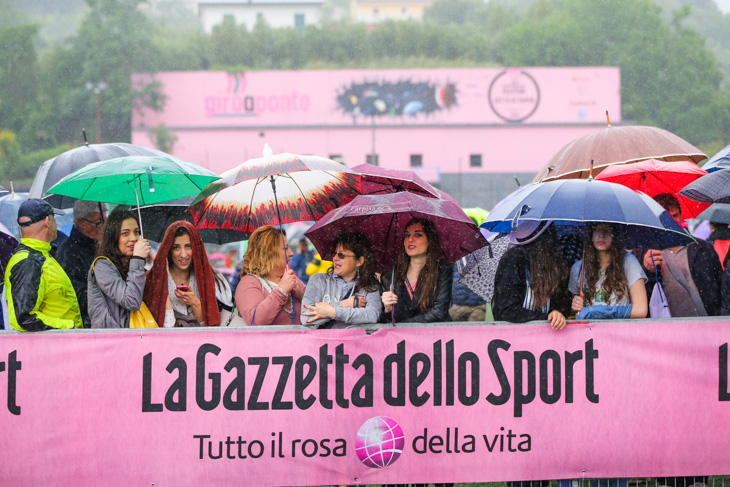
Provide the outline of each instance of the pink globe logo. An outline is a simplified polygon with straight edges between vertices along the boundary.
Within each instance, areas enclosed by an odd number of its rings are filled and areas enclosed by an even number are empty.
[[[360,428],[356,436],[355,449],[358,457],[363,464],[372,468],[384,468],[396,461],[400,456],[403,450],[405,440],[402,428],[394,419],[384,416],[377,416],[366,421]]]

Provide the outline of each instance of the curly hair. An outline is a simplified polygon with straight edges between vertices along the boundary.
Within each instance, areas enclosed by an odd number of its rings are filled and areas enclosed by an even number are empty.
[[[611,246],[608,250],[610,257],[610,262],[605,271],[605,277],[602,286],[606,293],[606,304],[610,304],[611,295],[615,294],[618,301],[628,294],[628,283],[623,264],[625,251],[617,226],[606,224],[593,224],[586,236],[584,247],[585,252],[584,265],[585,278],[584,289],[584,297],[592,304],[595,297],[596,287],[600,274],[600,262],[598,252],[593,243],[592,238],[595,229],[599,226],[607,226],[611,229],[612,241]]]
[[[355,255],[355,259],[364,258],[364,262],[359,268],[359,275],[354,292],[362,290],[366,292],[373,292],[378,289],[379,283],[375,275],[375,262],[371,243],[367,237],[361,233],[347,233],[338,235],[334,242],[335,248],[340,245],[346,250],[352,251]],[[330,275],[334,272],[334,267],[330,267],[328,271]]]
[[[569,270],[565,264],[561,253],[556,229],[554,224],[550,224],[538,238],[524,246],[530,269],[530,287],[534,295],[535,306],[539,309],[545,305],[569,273]]]
[[[280,260],[280,251],[283,247],[282,238],[286,241],[286,232],[280,228],[267,225],[265,225],[255,230],[248,240],[248,247],[244,255],[241,270],[241,277],[250,274],[256,275],[260,277],[264,277],[270,273],[276,266]]]
[[[422,269],[419,276],[417,286],[421,288],[421,293],[416,305],[419,313],[424,313],[431,309],[435,298],[437,289],[441,250],[440,241],[437,229],[432,221],[425,219],[414,219],[406,226],[405,232],[415,224],[421,224],[428,243],[426,254],[426,264]],[[410,263],[410,257],[406,254],[405,242],[400,247],[399,253],[395,269],[396,285],[399,288],[404,285]]]
[[[132,211],[120,210],[118,211],[112,211],[106,220],[102,232],[102,237],[97,252],[97,257],[101,256],[109,258],[120,273],[123,279],[126,280],[129,268],[130,257],[123,254],[119,249],[119,241],[121,234],[121,227],[124,220],[128,219],[132,219],[139,225],[138,218]]]

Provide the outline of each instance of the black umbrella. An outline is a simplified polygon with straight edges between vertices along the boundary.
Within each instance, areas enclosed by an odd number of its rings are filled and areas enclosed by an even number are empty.
[[[156,242],[161,242],[167,229],[172,223],[183,220],[193,223],[192,215],[185,210],[197,196],[191,196],[153,205],[142,206],[139,210],[142,218],[142,226],[145,230],[145,237]],[[221,244],[241,241],[249,237],[245,233],[234,230],[212,229],[197,229],[204,243]],[[118,208],[125,209],[136,209],[125,205],[119,205]]]
[[[125,156],[140,155],[167,157],[173,157],[158,150],[142,146],[124,143],[87,144],[80,147],[70,150],[44,162],[38,170],[29,192],[29,198],[43,198],[56,208],[72,208],[76,199],[65,196],[52,194],[46,195],[46,191],[66,176],[89,164]]]

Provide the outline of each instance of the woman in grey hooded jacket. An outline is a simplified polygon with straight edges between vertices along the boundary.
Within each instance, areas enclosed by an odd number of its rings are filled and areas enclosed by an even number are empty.
[[[126,211],[117,211],[110,214],[104,226],[102,237],[97,254],[97,258],[89,271],[88,280],[88,298],[89,314],[92,328],[129,328],[130,312],[139,310],[143,301],[143,292],[145,284],[145,260],[151,250],[148,240],[140,238],[140,228],[137,219],[133,213]]]
[[[372,254],[372,246],[365,235],[358,233],[349,233],[338,236],[335,241],[336,249],[333,258],[333,266],[325,273],[313,274],[308,283],[301,303],[307,311],[301,313],[301,323],[319,328],[343,328],[349,325],[359,325],[377,322],[382,308],[378,283],[374,271],[375,264]]]

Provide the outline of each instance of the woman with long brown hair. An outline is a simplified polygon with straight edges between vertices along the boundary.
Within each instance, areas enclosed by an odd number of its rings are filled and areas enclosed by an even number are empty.
[[[305,290],[305,285],[287,265],[288,260],[294,255],[287,245],[286,233],[278,228],[266,225],[259,228],[249,238],[248,247],[243,259],[240,282],[236,289],[235,298],[236,306],[242,318],[250,325],[288,325],[299,324],[301,319],[301,303]]]
[[[448,312],[451,299],[452,279],[452,266],[440,259],[441,251],[438,233],[432,221],[425,219],[413,219],[406,228],[403,237],[403,245],[400,249],[394,272],[386,271],[381,276],[382,302],[385,308],[380,320],[387,322],[394,318],[396,322],[438,322],[451,321]]]
[[[606,223],[599,223],[590,226],[584,245],[585,258],[575,263],[571,270],[569,289],[573,295],[572,308],[577,314],[578,319],[618,318],[645,318],[648,311],[648,304],[645,286],[646,276],[636,257],[625,251],[617,226]]]
[[[151,250],[148,241],[140,237],[140,228],[136,215],[128,211],[113,211],[106,220],[102,233],[102,237],[97,254],[97,258],[89,271],[88,296],[89,314],[92,328],[129,328],[130,312],[139,310],[143,302],[143,292],[145,284],[145,260]]]
[[[311,325],[320,328],[343,328],[349,325],[359,325],[377,322],[382,308],[378,282],[374,273],[375,264],[370,241],[365,235],[358,233],[345,233],[337,236],[335,240],[336,249],[332,260],[334,265],[325,273],[318,273],[311,276],[307,285],[302,302],[307,311],[302,313],[301,323]]]
[[[536,320],[548,320],[553,328],[560,329],[566,325],[566,316],[570,310],[570,296],[567,291],[568,270],[563,261],[560,251],[556,230],[551,221],[523,221],[510,234],[510,242],[515,245],[502,256],[498,266],[495,278],[495,290],[492,303],[492,309],[495,320],[515,322],[519,323]]]

